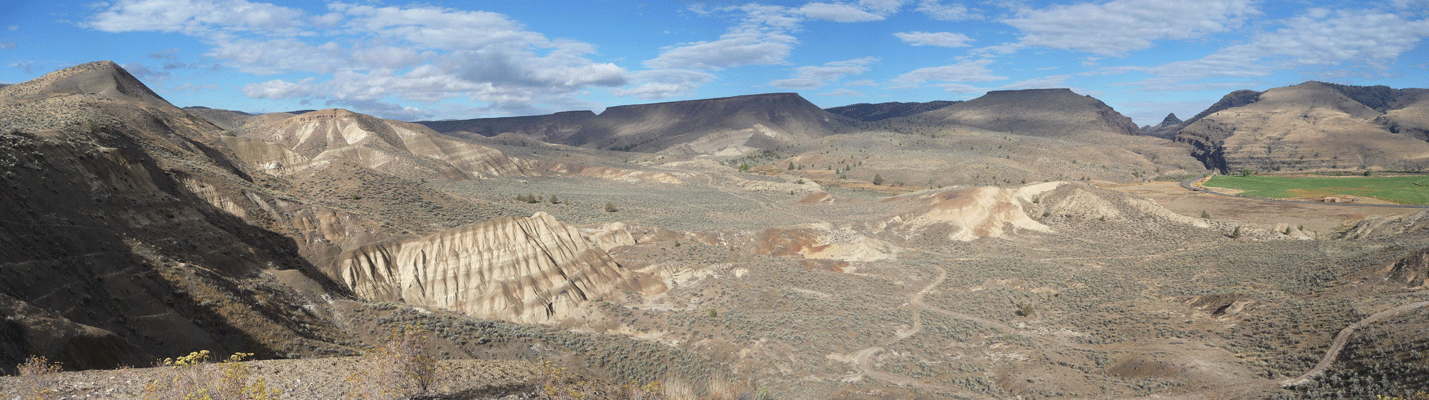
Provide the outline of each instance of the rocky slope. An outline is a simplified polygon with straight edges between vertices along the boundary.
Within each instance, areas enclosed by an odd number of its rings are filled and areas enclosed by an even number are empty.
[[[9,211],[0,216],[0,294],[5,316],[6,345],[0,347],[0,362],[13,366],[28,354],[42,354],[74,368],[99,368],[146,364],[163,357],[200,349],[255,352],[263,356],[342,353],[333,324],[300,309],[305,296],[277,282],[268,271],[317,272],[300,255],[292,239],[267,228],[276,220],[249,198],[277,200],[261,175],[253,173],[221,144],[225,132],[166,103],[113,62],[97,62],[64,69],[28,82],[0,88],[0,162],[4,167],[0,206]]]
[[[1264,92],[1240,91],[1232,93],[1196,117],[1185,121],[1174,139],[1196,147],[1195,155],[1209,167],[1227,171],[1247,169],[1259,171],[1340,170],[1413,170],[1429,166],[1429,142],[1425,142],[1429,122],[1423,116],[1429,100],[1424,89],[1392,89],[1385,87],[1358,87],[1314,82],[1273,89]]]
[[[951,124],[1022,135],[1045,137],[1066,137],[1120,135],[1134,135],[1140,130],[1131,120],[1095,98],[1079,95],[1068,89],[1030,89],[1026,90],[992,91],[981,97],[909,117],[908,120],[929,124]]]

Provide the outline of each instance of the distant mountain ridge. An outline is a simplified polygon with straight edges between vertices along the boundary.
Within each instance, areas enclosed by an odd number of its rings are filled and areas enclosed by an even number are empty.
[[[873,104],[863,103],[825,109],[827,111],[865,122],[872,122],[886,119],[903,117],[939,109],[954,104],[961,103],[961,101],[932,101],[928,102],[890,102]]]
[[[1394,89],[1383,86],[1351,86],[1312,81],[1292,86],[1271,89],[1263,92],[1241,90],[1230,93],[1209,108],[1183,123],[1176,129],[1175,140],[1195,146],[1194,155],[1211,168],[1227,171],[1338,170],[1415,170],[1429,166],[1429,89]]]
[[[462,131],[491,136],[508,132],[526,134],[551,143],[593,148],[684,155],[736,155],[808,141],[828,135],[853,131],[851,119],[825,111],[795,93],[764,94],[610,107],[598,115],[585,111],[559,113],[543,116],[496,118],[450,121],[424,121],[419,123],[441,132],[460,136]]]
[[[907,117],[908,120],[931,124],[952,124],[1028,136],[1051,137],[1126,135],[1136,135],[1141,131],[1131,119],[1119,113],[1101,101],[1091,97],[1077,94],[1069,89],[1040,89],[993,91],[975,99],[947,106],[943,108]]]
[[[1148,125],[1141,128],[1141,133],[1145,135],[1159,137],[1169,139],[1174,136],[1178,129],[1184,121],[1178,118],[1174,113],[1170,113],[1164,118],[1162,122],[1157,125],[1153,126]]]

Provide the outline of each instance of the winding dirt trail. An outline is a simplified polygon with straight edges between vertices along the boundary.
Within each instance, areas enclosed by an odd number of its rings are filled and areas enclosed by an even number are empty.
[[[913,309],[913,323],[910,329],[906,331],[900,329],[893,339],[887,340],[878,345],[862,349],[854,353],[853,365],[862,375],[900,385],[916,387],[962,397],[978,399],[995,399],[995,397],[944,386],[931,384],[910,377],[875,370],[874,357],[887,346],[920,333],[922,328],[921,312],[925,309],[932,311],[942,311],[930,309],[923,300],[924,296],[946,280],[947,276],[947,268],[937,267],[939,274],[937,278],[927,286],[910,296],[909,304]],[[981,320],[981,318],[967,316],[971,318]]]
[[[1412,311],[1429,305],[1429,301],[1404,305],[1376,313],[1350,325],[1339,332],[1333,341],[1325,356],[1311,370],[1296,378],[1283,381],[1282,387],[1292,387],[1307,383],[1323,375],[1337,359],[1340,353],[1344,349],[1355,330],[1376,322]]]

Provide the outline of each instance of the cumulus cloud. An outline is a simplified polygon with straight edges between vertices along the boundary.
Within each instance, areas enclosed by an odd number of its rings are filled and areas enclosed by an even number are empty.
[[[886,14],[897,12],[908,0],[861,0],[859,4],[873,11]]]
[[[958,47],[969,47],[972,39],[965,35],[957,33],[943,32],[925,32],[913,31],[915,32],[898,33],[894,33],[894,36],[907,43],[913,46],[934,46],[955,48]]]
[[[0,49],[11,49],[15,48],[16,44],[15,42],[9,42],[1,40],[0,41]]]
[[[1409,20],[1397,14],[1365,10],[1339,10],[1311,9],[1300,15],[1278,22],[1281,28],[1254,34],[1248,43],[1230,46],[1198,59],[1178,61],[1157,66],[1140,68],[1122,68],[1117,71],[1134,70],[1151,74],[1154,78],[1133,82],[1144,90],[1192,90],[1233,87],[1241,85],[1224,79],[1247,79],[1265,77],[1280,71],[1313,68],[1352,68],[1362,73],[1386,70],[1402,54],[1417,47],[1423,38],[1429,35],[1429,19]]]
[[[994,62],[989,59],[983,59],[944,66],[921,68],[900,75],[893,81],[903,87],[912,87],[928,81],[949,82],[987,82],[1008,79],[1004,77],[994,75],[986,67]],[[945,84],[939,86],[947,89],[952,88],[965,89],[971,87],[963,85],[949,85]]]
[[[1234,31],[1245,25],[1247,18],[1261,14],[1252,3],[1239,0],[1213,0],[1190,2],[1175,0],[1115,0],[1105,3],[1083,3],[1071,5],[1056,5],[1040,9],[1025,9],[1018,12],[1017,16],[1001,21],[1021,30],[1020,41],[1026,45],[1086,52],[1102,55],[1122,57],[1133,51],[1151,48],[1156,40],[1183,40],[1203,37],[1211,34]]]
[[[973,12],[961,4],[944,5],[940,0],[922,0],[915,9],[933,19],[943,21],[957,21],[983,18],[981,16]]]
[[[258,99],[283,99],[307,97],[312,94],[312,77],[296,83],[279,80],[273,80],[265,82],[245,85],[242,89],[245,96]]]
[[[844,76],[861,74],[869,70],[867,65],[879,60],[874,57],[867,57],[858,59],[830,62],[821,66],[807,66],[797,68],[794,78],[772,81],[769,85],[777,87],[796,89],[811,89],[821,87]]]
[[[300,25],[300,20],[303,14],[301,10],[264,3],[255,3],[242,0],[122,0],[109,5],[108,9],[96,15],[86,26],[108,32],[128,32],[143,31],[178,32],[193,35],[210,35],[220,32],[255,31],[293,33]]]
[[[715,79],[715,75],[703,71],[683,70],[648,70],[634,73],[633,80],[639,83],[633,88],[623,88],[611,90],[613,94],[620,96],[633,96],[643,99],[663,99],[688,94],[703,84]]]
[[[845,88],[842,88],[829,92],[815,94],[821,96],[846,97],[861,97],[865,96],[863,93],[849,89]]]
[[[828,20],[839,22],[862,22],[884,20],[883,16],[872,13],[856,6],[845,4],[815,3],[809,3],[799,8],[798,12],[808,18]]]
[[[466,11],[426,5],[392,6],[361,4],[329,3],[325,15],[310,15],[299,9],[243,0],[122,0],[105,6],[84,25],[109,32],[177,32],[197,38],[210,45],[204,55],[219,60],[223,66],[254,75],[308,73],[328,76],[291,81],[275,80],[244,86],[243,93],[251,98],[323,100],[353,107],[358,111],[391,116],[416,116],[427,111],[397,104],[403,101],[432,102],[460,98],[487,103],[484,109],[496,112],[532,109],[535,104],[550,105],[589,104],[573,98],[589,87],[622,87],[630,81],[629,72],[617,65],[589,60],[597,47],[584,42],[546,37],[503,14],[480,11]],[[172,51],[150,54],[177,67],[197,65],[179,62]]]
[[[723,34],[719,40],[703,42],[686,43],[669,48],[655,58],[643,63],[648,67],[655,69],[693,69],[716,70],[746,65],[761,65],[782,64],[797,41],[794,37],[782,32],[762,32],[755,29]]]

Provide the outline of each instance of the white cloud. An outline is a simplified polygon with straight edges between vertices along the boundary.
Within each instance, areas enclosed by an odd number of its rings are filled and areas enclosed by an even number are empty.
[[[845,88],[841,88],[831,92],[821,93],[815,95],[822,96],[852,97],[862,97],[866,95],[863,93],[849,89]]]
[[[1008,78],[994,75],[986,68],[994,61],[987,59],[943,66],[922,68],[902,74],[893,81],[903,87],[911,87],[924,82],[930,81],[953,82],[983,82],[1003,80]]]
[[[877,86],[878,84],[874,81],[864,79],[866,80],[861,80],[851,81],[844,84],[844,86],[856,87],[857,86]]]
[[[227,31],[255,31],[291,33],[300,26],[301,10],[264,3],[255,3],[242,0],[121,0],[109,6],[107,10],[99,13],[86,26],[108,32],[156,31],[163,32],[179,32],[191,35],[210,36]]]
[[[1407,20],[1396,14],[1364,10],[1338,10],[1311,9],[1301,15],[1280,21],[1281,28],[1254,34],[1248,43],[1226,47],[1199,59],[1172,62],[1158,66],[1120,69],[1143,71],[1154,77],[1133,83],[1145,90],[1191,90],[1232,87],[1244,85],[1223,80],[1262,78],[1280,71],[1330,67],[1352,68],[1362,73],[1371,73],[1388,69],[1400,55],[1417,47],[1424,37],[1429,37],[1429,19]]]
[[[686,43],[667,49],[657,57],[643,63],[648,67],[656,69],[695,69],[716,70],[745,65],[763,65],[782,64],[797,41],[794,37],[780,32],[760,32],[755,29],[725,34],[715,41]]]
[[[971,11],[965,6],[961,4],[944,5],[938,0],[922,0],[916,10],[923,13],[932,19],[944,21],[957,21],[983,18],[981,16]]]
[[[883,16],[872,13],[855,6],[844,4],[816,3],[810,3],[799,8],[799,13],[809,18],[828,20],[839,22],[862,22],[884,20]]]
[[[618,96],[633,96],[643,99],[663,99],[690,93],[701,85],[715,79],[715,75],[706,72],[687,70],[649,70],[633,73],[633,80],[640,83],[635,87],[628,89],[621,88],[612,90],[612,93]]]
[[[1018,89],[1033,89],[1052,88],[1065,87],[1063,83],[1073,75],[1054,75],[1043,77],[1019,81],[1002,86],[1001,89],[1015,90]]]
[[[718,12],[734,12],[740,14],[740,22],[731,28],[717,40],[683,43],[664,48],[656,58],[644,61],[645,66],[652,69],[683,69],[718,70],[747,65],[771,65],[784,64],[786,58],[798,41],[789,32],[797,30],[802,19],[797,10],[776,6],[750,4],[742,6],[722,8],[710,11],[694,8],[696,12],[707,14]]]
[[[8,42],[1,40],[0,41],[0,49],[6,49],[6,50],[15,48],[16,44],[15,42]]]
[[[1240,0],[1211,0],[1191,2],[1176,0],[1114,0],[1106,3],[1083,3],[1071,5],[1056,5],[1041,9],[1024,9],[1015,17],[1001,21],[1021,30],[1021,43],[1028,45],[1086,52],[1108,56],[1125,56],[1128,52],[1150,48],[1158,40],[1181,40],[1198,38],[1217,33],[1230,32],[1243,27],[1247,18],[1261,14],[1252,3]]]
[[[349,5],[334,2],[328,8],[347,17],[346,26],[360,32],[404,41],[425,48],[449,50],[518,50],[527,46],[542,48],[553,47],[552,43],[542,34],[526,30],[518,23],[501,14],[481,11],[463,11],[430,6],[397,7],[393,6],[381,7]]]
[[[264,99],[321,99],[358,108],[357,111],[409,117],[428,112],[418,108],[397,104],[406,101],[430,103],[459,98],[487,103],[482,109],[498,112],[528,111],[543,106],[590,105],[574,97],[589,87],[621,87],[629,82],[629,72],[611,63],[594,62],[588,58],[597,48],[587,43],[563,39],[551,39],[502,14],[480,11],[465,11],[425,5],[390,6],[329,3],[327,14],[309,15],[297,9],[243,0],[124,0],[104,6],[85,26],[111,32],[149,31],[176,32],[198,38],[211,46],[204,55],[219,60],[223,66],[254,75],[305,73],[320,75],[296,82],[277,80],[244,86],[244,95]],[[185,65],[169,53],[154,53],[176,66]]]
[[[878,61],[874,56],[850,60],[830,62],[822,66],[809,66],[797,68],[795,77],[788,79],[773,81],[769,85],[777,87],[796,89],[811,89],[820,87],[848,75],[858,75],[869,70],[868,64]]]
[[[903,5],[910,0],[861,0],[859,3],[865,7],[876,12],[887,14],[897,12]]]
[[[952,48],[969,46],[972,39],[965,35],[959,33],[941,32],[923,32],[916,31],[904,33],[894,33],[894,36],[907,43],[913,46],[931,46],[948,47]]]
[[[969,93],[979,93],[986,92],[986,89],[985,89],[970,85],[957,83],[950,83],[948,84],[939,84],[933,86],[939,87],[950,93],[960,94]]]
[[[279,80],[273,80],[265,82],[245,85],[242,89],[245,96],[258,99],[283,99],[307,97],[312,94],[312,87],[311,83],[313,79],[309,78],[296,83]]]

